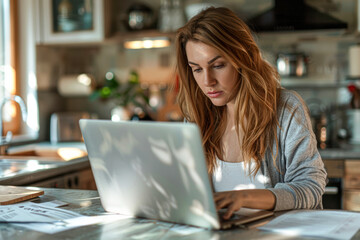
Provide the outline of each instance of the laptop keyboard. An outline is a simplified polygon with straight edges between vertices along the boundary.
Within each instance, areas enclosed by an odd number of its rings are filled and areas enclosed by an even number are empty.
[[[228,219],[224,219],[223,217],[225,214],[227,210],[225,209],[220,209],[218,212],[218,216],[221,222],[222,221],[228,221],[237,220],[243,218],[244,216],[238,213],[234,212],[230,218]]]

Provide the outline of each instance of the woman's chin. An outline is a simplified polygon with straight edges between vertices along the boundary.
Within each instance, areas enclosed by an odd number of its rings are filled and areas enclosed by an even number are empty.
[[[227,103],[223,101],[220,101],[216,99],[210,99],[213,105],[215,106],[222,107],[220,106],[225,106]]]

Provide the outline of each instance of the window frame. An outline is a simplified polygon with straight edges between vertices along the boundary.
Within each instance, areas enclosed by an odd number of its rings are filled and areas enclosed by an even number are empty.
[[[0,49],[3,54],[1,63],[2,77],[0,88],[1,99],[9,95],[13,95],[17,94],[16,89],[17,82],[16,75],[18,63],[17,50],[18,46],[17,37],[17,0],[13,1],[7,0],[1,0],[1,5],[0,7],[1,11],[0,16],[1,20],[1,30],[2,34],[1,39],[2,39]],[[20,134],[20,109],[15,103],[11,102],[6,102],[3,108],[3,117],[2,121],[3,125],[3,136],[7,131],[11,131],[14,134]]]
[[[39,134],[39,117],[37,93],[36,74],[36,45],[34,32],[36,31],[34,21],[36,13],[34,5],[36,0],[21,1],[21,5],[18,0],[1,0],[1,4],[5,5],[7,15],[4,24],[8,26],[7,32],[10,43],[7,48],[9,56],[5,68],[6,69],[5,84],[4,91],[0,98],[15,94],[21,96],[25,103],[28,112],[27,119],[23,122],[19,105],[14,102],[7,103],[3,110],[3,116],[10,115],[10,119],[5,119],[3,126],[4,133],[9,130],[13,133],[12,143],[24,142],[38,140]]]

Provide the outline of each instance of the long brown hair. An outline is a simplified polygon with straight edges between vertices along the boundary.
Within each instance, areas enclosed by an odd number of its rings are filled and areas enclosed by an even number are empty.
[[[223,147],[221,143],[222,137],[226,128],[226,106],[220,107],[213,105],[209,98],[201,91],[194,78],[188,62],[185,48],[188,41],[199,41],[216,49],[238,70],[239,76],[235,97],[235,125],[241,145],[242,156],[245,164],[249,164],[251,159],[255,160],[255,168],[250,172],[254,176],[257,172],[268,148],[272,149],[272,145],[277,139],[277,110],[280,88],[278,72],[268,62],[264,60],[248,26],[232,11],[222,7],[218,8],[211,7],[204,10],[195,16],[184,26],[177,31],[176,41],[177,61],[177,68],[180,78],[178,102],[185,118],[190,122],[195,122],[200,128],[208,166],[208,172],[212,173],[216,164],[216,156],[223,160]],[[274,162],[277,157],[273,156]]]

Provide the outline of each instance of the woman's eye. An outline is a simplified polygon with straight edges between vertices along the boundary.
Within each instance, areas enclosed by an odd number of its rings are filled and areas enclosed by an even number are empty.
[[[201,68],[197,68],[192,70],[194,71],[192,72],[199,73],[201,70]]]
[[[224,66],[224,64],[220,64],[218,65],[214,65],[213,68],[218,69],[225,67]]]

